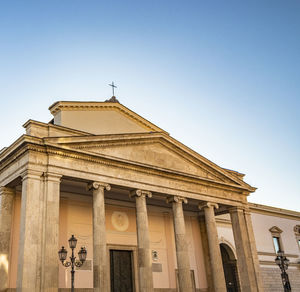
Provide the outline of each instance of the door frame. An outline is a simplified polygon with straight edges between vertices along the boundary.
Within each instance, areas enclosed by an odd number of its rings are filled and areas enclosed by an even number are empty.
[[[107,269],[109,288],[109,292],[111,292],[111,277],[110,273],[111,269],[110,264],[110,251],[113,250],[118,250],[131,251],[132,253],[132,275],[133,291],[135,292],[139,292],[138,277],[138,271],[137,252],[137,246],[131,245],[123,245],[111,244],[107,244],[107,259],[108,265]]]

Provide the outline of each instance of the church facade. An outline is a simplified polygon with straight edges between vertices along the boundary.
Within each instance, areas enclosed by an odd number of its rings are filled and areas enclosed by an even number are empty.
[[[187,147],[173,138],[166,132],[129,109],[113,98],[105,102],[75,102],[59,101],[49,107],[54,119],[48,123],[30,120],[23,125],[27,132],[11,145],[0,152],[0,291],[63,291],[70,287],[70,270],[65,268],[58,259],[58,249],[64,245],[70,254],[68,239],[73,235],[78,239],[77,250],[84,245],[87,251],[87,259],[82,267],[75,269],[75,291],[134,291],[138,292],[151,291],[163,292],[228,291],[282,291],[280,271],[273,261],[276,255],[276,237],[291,259],[291,284],[299,287],[300,213],[247,203],[247,198],[255,189],[243,180],[244,175],[238,172],[222,168]]]

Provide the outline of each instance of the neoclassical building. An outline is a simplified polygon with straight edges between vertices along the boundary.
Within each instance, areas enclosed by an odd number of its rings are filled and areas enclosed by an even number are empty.
[[[270,226],[267,245],[256,245],[257,237],[253,230],[259,216],[270,216],[269,225],[273,217],[277,218],[282,210],[249,204],[246,197],[256,190],[243,180],[244,174],[220,167],[176,140],[163,130],[124,106],[113,97],[105,102],[81,102],[59,101],[49,107],[54,119],[47,123],[30,120],[23,125],[27,132],[11,145],[0,152],[0,291],[63,291],[70,286],[70,270],[63,267],[58,258],[58,250],[63,245],[68,249],[68,240],[73,233],[78,240],[78,247],[85,246],[87,250],[87,260],[75,273],[75,286],[79,291],[144,292],[246,291],[262,291],[270,286],[267,281],[271,270],[280,278],[279,268],[270,260],[275,257],[273,239],[284,230],[277,226]],[[293,251],[296,282],[298,268],[299,244],[298,238],[295,234]],[[296,212],[286,215],[293,226],[300,225],[300,215]],[[271,251],[257,251],[257,246],[272,247]]]

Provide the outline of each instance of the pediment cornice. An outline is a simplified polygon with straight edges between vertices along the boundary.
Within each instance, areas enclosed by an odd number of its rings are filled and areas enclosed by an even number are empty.
[[[212,175],[210,177],[213,181],[213,177],[218,178],[219,182],[236,186],[245,189],[252,193],[256,189],[246,183],[231,171],[222,168],[213,163],[209,160],[189,148],[163,132],[155,132],[153,133],[141,133],[127,134],[105,135],[78,137],[71,137],[49,138],[46,140],[50,143],[57,144],[63,147],[87,153],[94,153],[97,148],[137,145],[147,144],[150,145],[154,143],[158,143],[193,164],[201,168],[202,167]],[[147,166],[151,168],[151,165]]]
[[[50,106],[49,109],[52,115],[56,115],[59,111],[96,111],[111,110],[119,112],[122,115],[138,124],[147,131],[162,132],[167,133],[162,129],[157,126],[139,115],[125,106],[118,102],[94,102],[66,101],[58,101]]]

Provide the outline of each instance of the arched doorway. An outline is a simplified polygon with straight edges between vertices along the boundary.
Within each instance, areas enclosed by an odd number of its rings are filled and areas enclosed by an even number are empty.
[[[239,287],[236,260],[233,253],[231,249],[227,244],[221,243],[220,246],[221,253],[224,272],[225,276],[225,280],[227,289],[227,292],[238,292],[240,291]]]

